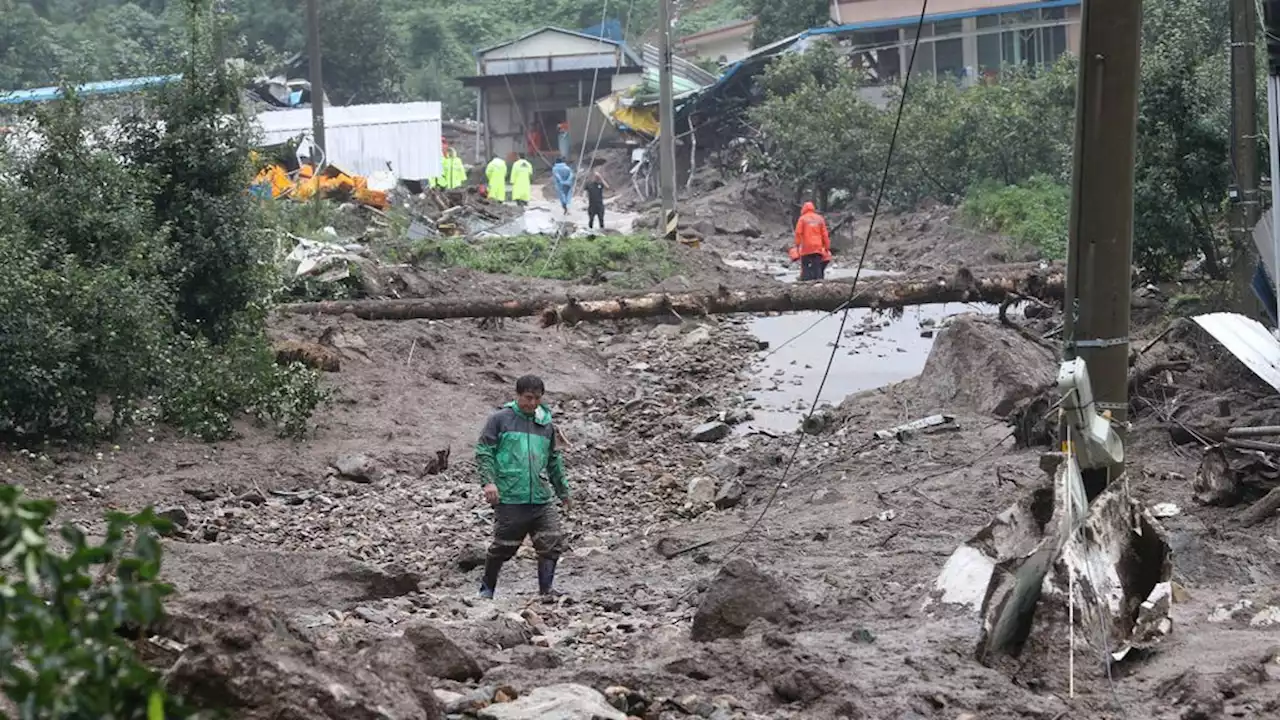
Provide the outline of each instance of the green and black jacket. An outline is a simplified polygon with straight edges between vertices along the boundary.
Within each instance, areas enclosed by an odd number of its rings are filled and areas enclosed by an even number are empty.
[[[569,494],[561,452],[557,448],[550,409],[540,405],[532,415],[524,412],[512,401],[488,419],[474,451],[482,484],[493,483],[498,487],[500,504],[548,504],[556,497],[567,499]]]

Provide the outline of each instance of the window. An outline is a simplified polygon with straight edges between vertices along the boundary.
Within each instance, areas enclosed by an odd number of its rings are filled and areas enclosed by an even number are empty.
[[[939,39],[934,44],[936,72],[939,75],[950,75],[957,78],[964,74],[964,59],[963,40],[959,37],[962,31],[962,22],[957,20],[934,23],[933,33],[935,37],[951,39]]]
[[[911,61],[911,45],[916,40],[915,27],[902,29],[902,41],[907,44],[905,54],[910,64],[910,72],[912,76],[931,75],[934,71],[934,44],[926,39],[933,35],[933,25],[925,25],[921,31],[915,59]]]
[[[978,34],[977,40],[978,68],[980,74],[985,75],[998,72],[1002,65],[1001,34],[993,29],[999,26],[999,16],[993,15],[976,17],[976,23]]]

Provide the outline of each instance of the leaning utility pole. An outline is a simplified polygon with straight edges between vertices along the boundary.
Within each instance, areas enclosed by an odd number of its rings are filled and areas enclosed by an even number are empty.
[[[320,35],[318,5],[319,0],[307,0],[308,55],[310,70],[311,100],[313,131],[313,147],[319,150],[320,158],[315,157],[316,153],[313,150],[313,162],[318,163],[325,155],[324,95],[321,61]]]
[[[1252,296],[1249,290],[1256,264],[1254,252],[1253,231],[1259,220],[1261,210],[1258,184],[1257,151],[1256,62],[1255,58],[1256,8],[1253,0],[1231,0],[1231,27],[1232,157],[1233,183],[1229,191],[1232,204],[1230,235],[1232,243],[1232,271],[1241,294],[1240,309],[1253,306],[1247,299]]]
[[[1109,410],[1115,420],[1125,422],[1127,415],[1134,174],[1140,64],[1142,0],[1085,0],[1081,23],[1080,67],[1078,80],[1064,323],[1064,359],[1082,358],[1086,363],[1099,411]],[[1103,486],[1123,470],[1123,466],[1110,468],[1109,476],[1100,479]],[[1092,494],[1099,490],[1098,481],[1085,480]]]
[[[677,234],[678,217],[676,205],[676,181],[675,126],[671,64],[672,53],[671,42],[671,0],[660,0],[660,91],[659,174],[663,219],[663,234],[666,239],[675,241]]]

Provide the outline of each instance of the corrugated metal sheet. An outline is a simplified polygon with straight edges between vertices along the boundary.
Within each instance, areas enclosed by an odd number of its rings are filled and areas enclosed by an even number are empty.
[[[328,162],[348,172],[364,175],[391,169],[398,177],[417,180],[437,177],[441,172],[441,107],[439,102],[413,102],[377,104],[325,108],[325,135]],[[266,111],[257,117],[267,145],[311,134],[311,111],[307,109]]]
[[[1212,313],[1193,317],[1195,322],[1218,341],[1248,368],[1280,393],[1280,342],[1263,325],[1252,319],[1235,313]]]
[[[75,91],[82,96],[88,96],[136,91],[147,88],[165,85],[181,80],[182,75],[167,75],[125,79],[88,83],[76,86]],[[0,93],[0,104],[20,104],[30,102],[43,102],[55,100],[62,96],[62,87],[45,87]]]

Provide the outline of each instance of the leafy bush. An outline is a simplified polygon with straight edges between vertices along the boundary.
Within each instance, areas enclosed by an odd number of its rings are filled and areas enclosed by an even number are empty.
[[[318,380],[306,370],[283,370],[272,365],[264,327],[266,307],[275,288],[273,236],[260,230],[259,210],[247,192],[247,130],[238,112],[239,83],[216,58],[211,14],[206,4],[193,0],[191,59],[181,89],[160,95],[133,116],[103,130],[89,120],[83,103],[73,98],[31,111],[32,137],[7,158],[0,148],[0,438],[28,441],[48,438],[91,439],[112,433],[150,411],[208,439],[231,432],[231,417],[243,412],[273,421],[292,435],[319,401]]]
[[[120,629],[152,627],[162,616],[162,602],[172,589],[158,580],[162,551],[155,532],[168,526],[149,509],[133,517],[115,512],[108,516],[105,540],[91,543],[82,531],[68,524],[61,529],[60,538],[67,547],[66,553],[54,552],[44,532],[56,509],[52,501],[24,499],[20,487],[5,485],[0,487],[0,654],[0,682],[23,719],[88,718],[115,718],[121,720],[163,720],[167,717],[193,717],[179,699],[167,697],[161,677],[139,660]]]
[[[1038,176],[1021,185],[1002,186],[992,183],[982,184],[970,190],[962,206],[962,216],[966,222],[982,230],[1001,234],[1038,250],[1042,257],[1049,259],[1064,259],[1066,254],[1068,234],[1068,216],[1070,204],[1070,187],[1043,176]]]
[[[460,239],[434,241],[421,245],[416,252],[417,258],[434,260],[446,265],[464,267],[486,272],[565,280],[592,280],[609,279],[618,285],[647,285],[668,278],[675,270],[675,261],[665,243],[643,236],[603,236],[592,238],[575,237],[557,240],[543,236],[524,236],[472,242]],[[610,273],[618,273],[619,277],[607,278]]]

